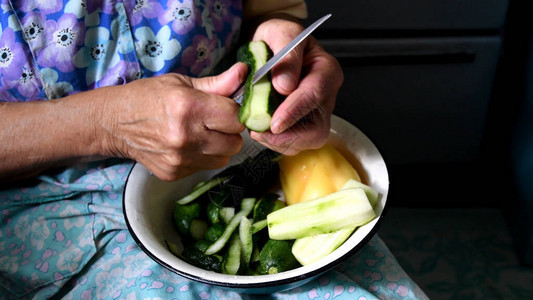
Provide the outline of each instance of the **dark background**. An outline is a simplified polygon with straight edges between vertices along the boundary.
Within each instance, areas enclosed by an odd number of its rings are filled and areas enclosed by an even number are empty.
[[[525,167],[532,158],[528,147],[532,142],[530,130],[526,129],[532,119],[525,108],[531,101],[527,81],[530,75],[531,32],[532,22],[524,1],[492,0],[418,0],[396,1],[390,0],[312,1],[308,2],[309,16],[306,25],[329,12],[333,16],[314,34],[325,48],[337,58],[343,67],[345,80],[338,96],[335,113],[358,127],[374,142],[384,157],[390,172],[390,194],[387,205],[394,207],[496,207],[504,212],[519,252],[525,262],[533,263],[533,249],[526,249],[532,245],[533,181],[526,178],[531,172]]]

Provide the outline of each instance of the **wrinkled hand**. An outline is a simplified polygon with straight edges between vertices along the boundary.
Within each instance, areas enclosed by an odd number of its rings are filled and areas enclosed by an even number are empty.
[[[231,156],[236,154],[241,150],[242,140],[240,134],[245,128],[238,120],[238,105],[227,97],[235,91],[246,75],[246,66],[240,62],[219,76],[195,79],[175,74],[169,74],[153,78],[138,80],[123,86],[119,89],[112,89],[115,93],[107,93],[108,97],[106,107],[102,111],[103,127],[106,133],[105,148],[109,155],[131,158],[141,163],[155,175],[164,180],[176,180],[200,170],[220,168],[227,164]]]
[[[272,69],[272,79],[275,89],[281,94],[287,96],[285,100],[274,113],[271,124],[271,131],[260,133],[251,131],[251,137],[266,146],[279,152],[289,155],[293,155],[305,149],[321,147],[327,140],[330,129],[330,119],[335,103],[337,93],[343,81],[343,73],[338,61],[324,50],[313,37],[309,37],[290,53]],[[267,43],[274,53],[278,52],[304,29],[299,23],[286,19],[269,19],[259,25],[254,34],[253,40],[263,40]]]

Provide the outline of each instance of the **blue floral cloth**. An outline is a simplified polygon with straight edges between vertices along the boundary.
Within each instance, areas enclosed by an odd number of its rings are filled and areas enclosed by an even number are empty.
[[[327,299],[403,299],[426,298],[423,292],[410,280],[378,237],[374,237],[362,250],[342,265],[317,279],[293,290],[260,297],[241,295],[222,289],[192,282],[163,268],[148,257],[136,244],[127,230],[122,211],[122,195],[126,179],[133,162],[119,159],[79,164],[67,169],[51,171],[32,180],[9,185],[0,183],[0,299],[42,299],[46,298],[85,299]],[[13,1],[1,0],[0,23],[0,101],[29,101],[54,99],[75,93],[105,86],[125,84],[139,78],[154,76],[170,72],[177,72],[191,76],[209,75],[235,42],[241,24],[242,4],[237,0],[127,0]]]

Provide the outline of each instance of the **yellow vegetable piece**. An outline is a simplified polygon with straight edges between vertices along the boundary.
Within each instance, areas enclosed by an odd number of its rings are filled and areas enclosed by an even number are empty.
[[[303,151],[294,156],[282,156],[279,162],[281,186],[287,203],[289,205],[309,200],[327,195],[340,190],[346,182],[350,179],[361,181],[360,176],[343,155],[330,145],[327,144],[321,148]]]

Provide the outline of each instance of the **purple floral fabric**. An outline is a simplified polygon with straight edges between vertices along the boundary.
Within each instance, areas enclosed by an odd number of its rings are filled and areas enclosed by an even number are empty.
[[[147,0],[103,0],[91,1],[79,0],[15,1],[1,0],[0,23],[0,79],[1,101],[28,101],[52,99],[99,87],[126,83],[139,78],[154,76],[170,72],[178,72],[191,76],[204,76],[209,74],[231,46],[240,26],[242,5],[239,0],[169,0],[165,1]]]

